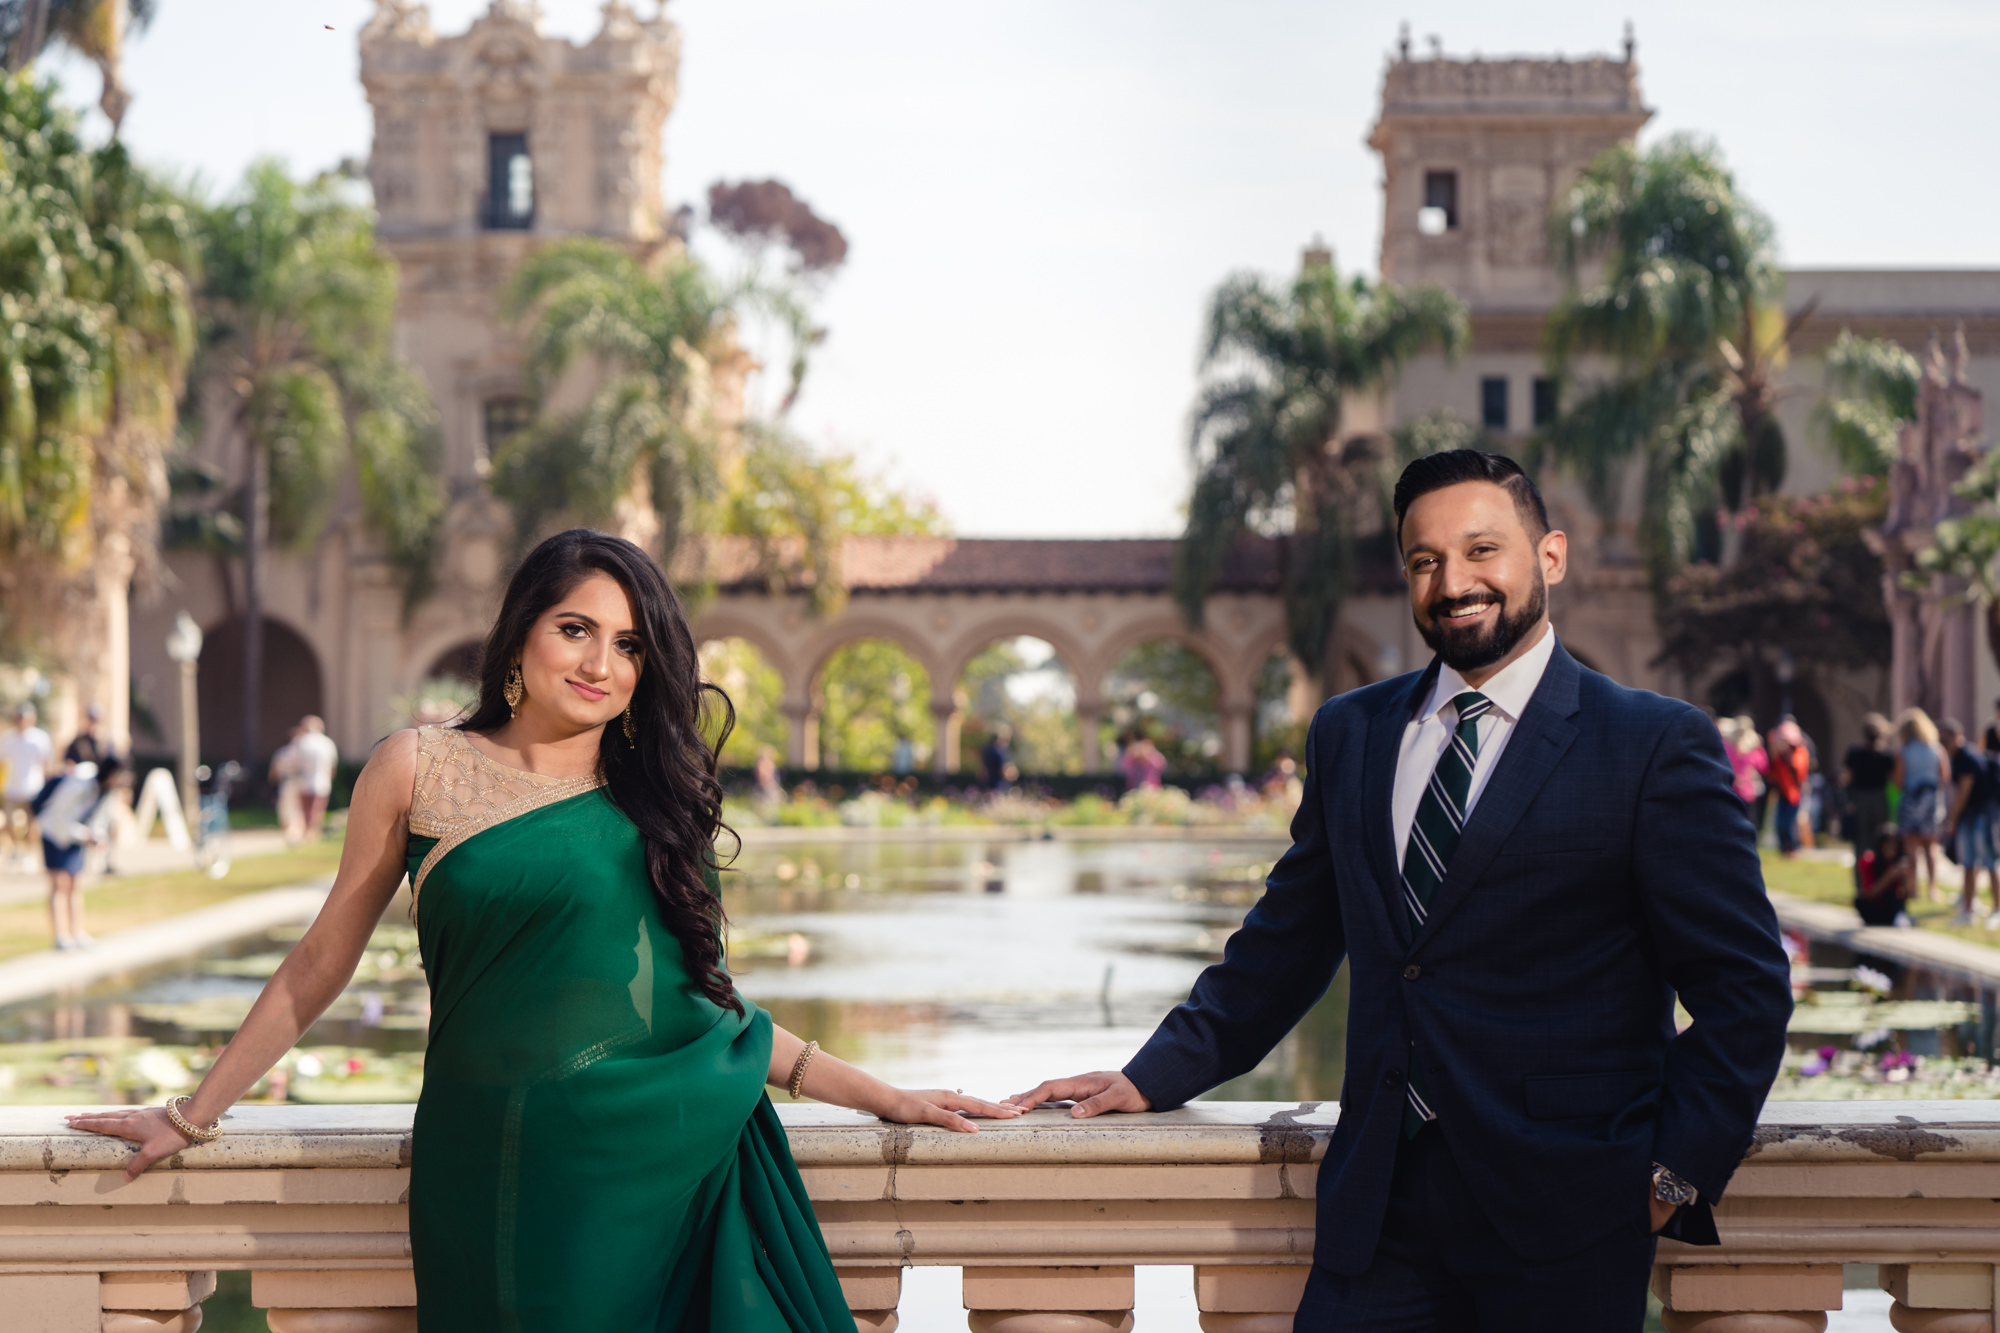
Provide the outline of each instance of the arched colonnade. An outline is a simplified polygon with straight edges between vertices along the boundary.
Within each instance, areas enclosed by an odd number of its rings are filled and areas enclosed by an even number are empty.
[[[1250,763],[1256,675],[1263,662],[1285,645],[1282,609],[1276,594],[1232,593],[1212,598],[1201,630],[1191,630],[1167,596],[1057,592],[856,594],[839,615],[810,618],[801,599],[753,592],[723,592],[696,616],[693,627],[698,643],[737,637],[755,646],[783,682],[782,708],[788,724],[787,763],[795,767],[818,767],[816,682],[829,659],[843,646],[865,639],[885,639],[909,653],[932,683],[933,765],[941,775],[958,769],[961,712],[955,689],[971,660],[995,642],[1026,636],[1045,640],[1074,677],[1081,757],[1086,772],[1102,771],[1107,757],[1099,753],[1099,727],[1107,711],[1104,681],[1124,653],[1142,642],[1178,641],[1200,656],[1216,676],[1225,768],[1242,772]]]

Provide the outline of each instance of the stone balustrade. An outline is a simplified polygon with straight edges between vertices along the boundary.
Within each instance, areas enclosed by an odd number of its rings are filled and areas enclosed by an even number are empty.
[[[978,1333],[1119,1333],[1132,1327],[1136,1266],[1189,1265],[1206,1333],[1282,1333],[1303,1286],[1313,1243],[1314,1173],[1336,1113],[1331,1104],[1204,1103],[1178,1112],[1079,1123],[1050,1110],[972,1136],[889,1125],[830,1107],[780,1108],[857,1324],[876,1333],[895,1329],[903,1270],[910,1265],[961,1266],[970,1327]],[[416,1327],[406,1214],[412,1107],[240,1107],[218,1143],[191,1149],[130,1184],[123,1179],[124,1146],[66,1130],[59,1108],[0,1108],[0,1310],[9,1333],[190,1333],[220,1269],[246,1270],[274,1333],[403,1333]],[[1842,1264],[1875,1264],[1893,1297],[1892,1324],[1904,1333],[1989,1333],[2000,1283],[2000,1104],[1975,1102],[1773,1103],[1719,1213],[1721,1249],[1662,1244],[1653,1282],[1672,1333],[1810,1333],[1842,1302]]]

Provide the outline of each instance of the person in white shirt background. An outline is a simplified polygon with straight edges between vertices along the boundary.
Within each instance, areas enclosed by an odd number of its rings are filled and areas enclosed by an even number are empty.
[[[101,763],[79,762],[57,782],[39,811],[43,858],[49,881],[51,927],[57,951],[86,948],[94,942],[84,929],[81,879],[88,847],[107,844],[113,801],[106,798],[123,787],[129,775],[118,755],[108,753]]]
[[[309,715],[301,719],[299,735],[293,744],[298,753],[298,775],[301,808],[305,823],[304,837],[309,840],[319,838],[339,759],[338,747],[325,733],[325,723],[317,716]]]
[[[8,858],[23,868],[32,869],[35,817],[30,805],[46,783],[53,747],[49,734],[37,725],[37,712],[32,704],[22,703],[15,709],[13,729],[0,736],[0,770],[4,770],[4,780],[0,780],[0,828],[4,828],[8,846]]]
[[[305,838],[306,823],[301,797],[301,774],[305,759],[297,745],[303,729],[295,726],[288,736],[285,744],[273,755],[268,772],[269,779],[277,786],[276,807],[280,826],[287,846],[295,846]]]

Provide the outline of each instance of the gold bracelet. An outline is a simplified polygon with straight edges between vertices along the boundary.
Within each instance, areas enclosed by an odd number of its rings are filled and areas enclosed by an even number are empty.
[[[800,1096],[807,1068],[819,1049],[818,1041],[810,1041],[803,1048],[796,1062],[789,1081],[788,1090],[792,1099],[796,1100]]]
[[[191,1100],[190,1096],[182,1095],[167,1099],[165,1110],[173,1126],[193,1143],[205,1143],[213,1141],[221,1135],[221,1118],[206,1128],[196,1126],[184,1116],[180,1107]]]

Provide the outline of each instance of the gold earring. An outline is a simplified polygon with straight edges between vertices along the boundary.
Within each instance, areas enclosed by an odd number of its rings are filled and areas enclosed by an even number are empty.
[[[636,745],[636,733],[635,722],[631,704],[629,704],[623,714],[623,731],[629,745]]]
[[[511,668],[503,686],[502,695],[510,710],[510,716],[518,716],[519,706],[525,696],[525,684],[520,668],[517,664]]]

